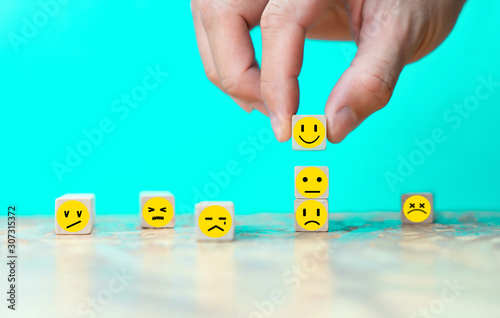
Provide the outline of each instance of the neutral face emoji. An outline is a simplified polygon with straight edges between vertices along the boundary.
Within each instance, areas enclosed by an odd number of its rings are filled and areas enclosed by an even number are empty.
[[[150,225],[154,227],[162,227],[168,224],[172,220],[173,216],[173,208],[170,202],[166,199],[162,197],[153,197],[146,202],[143,207],[142,212],[143,217],[146,222]]]
[[[216,205],[212,205],[205,208],[200,214],[198,220],[198,225],[201,231],[207,236],[213,238],[218,238],[224,236],[231,229],[232,223],[232,219],[230,214],[228,210],[221,206]]]
[[[328,181],[327,176],[324,171],[316,167],[306,167],[298,173],[295,181],[296,187],[300,194],[305,197],[310,198],[317,198],[323,195],[328,187]]]
[[[74,200],[70,200],[63,203],[58,209],[56,214],[56,218],[59,225],[63,230],[70,232],[76,232],[80,231],[85,228],[89,221],[90,216],[87,208],[82,202]]]
[[[326,130],[323,124],[319,119],[312,117],[303,117],[296,123],[293,129],[293,137],[297,143],[299,145],[305,148],[314,148],[318,146],[322,143],[324,139],[326,134]]]
[[[403,208],[403,212],[407,219],[413,222],[417,223],[425,221],[429,217],[431,213],[432,208],[430,203],[427,198],[419,195],[413,195],[407,199],[404,203]]]
[[[306,230],[310,231],[314,231],[319,229],[327,222],[328,218],[328,212],[323,204],[315,200],[307,200],[299,205],[295,212],[297,222],[300,226]]]

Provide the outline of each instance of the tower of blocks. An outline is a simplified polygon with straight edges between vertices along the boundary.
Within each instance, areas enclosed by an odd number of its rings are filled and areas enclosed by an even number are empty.
[[[173,228],[175,225],[175,197],[170,191],[143,191],[139,193],[140,209],[139,214],[140,216],[142,228]]]
[[[329,224],[328,219],[329,174],[328,166],[312,166],[308,167],[304,166],[297,166],[295,169],[295,199],[294,203],[295,219],[295,232],[327,232]]]
[[[230,201],[203,201],[195,205],[195,213],[196,237],[198,241],[233,241],[235,236],[235,224],[234,203]]]
[[[433,197],[432,193],[410,193],[408,194],[403,194],[401,197],[401,210],[400,214],[401,218],[402,225],[413,224],[429,224],[434,223],[435,215],[433,205]]]
[[[95,194],[85,193],[83,194],[66,194],[56,199],[55,204],[55,233],[64,235],[71,234],[90,234],[93,229],[95,221]]]
[[[295,197],[294,206],[295,232],[328,232],[328,207],[329,185],[329,172],[328,167],[322,166],[297,166],[295,169]],[[292,118],[292,150],[309,151],[325,150],[327,133],[326,128],[326,116],[322,115],[294,115]]]

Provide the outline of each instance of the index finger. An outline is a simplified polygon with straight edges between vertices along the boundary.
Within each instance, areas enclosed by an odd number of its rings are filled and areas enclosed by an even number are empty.
[[[261,88],[262,97],[269,111],[274,132],[278,140],[282,142],[291,138],[291,118],[298,111],[299,97],[299,85],[297,79],[301,71],[305,38],[307,30],[320,18],[327,6],[329,0],[271,0],[264,11],[261,21],[261,26],[263,50],[262,55]]]

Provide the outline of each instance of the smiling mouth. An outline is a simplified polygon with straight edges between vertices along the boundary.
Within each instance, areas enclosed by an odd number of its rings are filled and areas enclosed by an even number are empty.
[[[66,227],[67,229],[80,223],[82,222],[80,221],[78,221],[74,223],[70,225],[69,225]]]
[[[314,138],[314,140],[310,142],[306,141],[299,135],[299,137],[303,142],[307,144],[311,144],[315,142],[319,139],[320,136],[317,136],[315,140]]]
[[[319,222],[312,220],[308,221],[303,225],[306,225],[310,223],[315,223],[319,226],[320,225]]]
[[[216,225],[207,230],[210,231],[217,228],[218,229],[221,231],[225,231],[223,229]]]
[[[162,216],[155,216],[151,219],[154,220],[164,220],[164,217]]]
[[[418,211],[422,212],[426,214],[427,214],[427,212],[423,210],[419,209],[415,209],[408,211],[407,215],[408,214],[412,213],[410,212]]]

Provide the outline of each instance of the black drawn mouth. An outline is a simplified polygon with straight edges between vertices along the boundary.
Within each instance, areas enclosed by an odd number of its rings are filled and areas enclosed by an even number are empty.
[[[221,231],[225,231],[223,229],[216,225],[207,230],[210,231],[217,228],[218,229]]]
[[[427,214],[427,212],[423,210],[419,209],[415,209],[408,211],[407,215],[408,214],[412,213],[410,212],[418,211],[422,212],[426,214]]]
[[[309,223],[314,223],[318,225],[319,226],[320,225],[319,222],[312,220],[308,221],[304,224],[307,225]]]
[[[67,229],[80,223],[82,222],[80,221],[78,221],[72,224],[67,226]]]
[[[310,142],[306,141],[299,135],[299,137],[304,143],[311,144],[315,142],[319,139],[320,136],[317,136],[315,140],[314,138],[314,140]]]
[[[303,192],[307,193],[320,193],[320,191],[316,190],[310,190],[306,191]]]
[[[154,220],[164,220],[164,217],[162,216],[155,216],[151,219]]]

